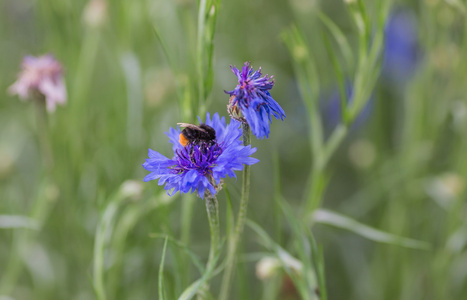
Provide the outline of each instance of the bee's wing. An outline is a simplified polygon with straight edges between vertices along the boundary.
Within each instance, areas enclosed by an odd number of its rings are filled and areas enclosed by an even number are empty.
[[[176,124],[180,126],[180,127],[189,128],[194,130],[203,131],[201,132],[206,132],[206,130],[196,125],[195,125],[188,123],[178,123]]]

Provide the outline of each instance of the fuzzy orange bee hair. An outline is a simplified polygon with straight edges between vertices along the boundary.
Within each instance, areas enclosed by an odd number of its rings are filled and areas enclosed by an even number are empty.
[[[179,141],[182,146],[185,147],[189,144],[189,141],[183,134],[182,132],[179,136]]]

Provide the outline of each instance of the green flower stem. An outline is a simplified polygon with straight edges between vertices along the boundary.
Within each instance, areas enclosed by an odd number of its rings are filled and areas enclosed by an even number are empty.
[[[239,211],[236,224],[233,235],[229,240],[228,245],[228,249],[226,267],[222,281],[220,299],[223,300],[227,300],[228,298],[233,270],[235,262],[239,240],[243,231],[245,220],[246,220],[249,196],[250,180],[250,166],[244,164],[243,177],[243,182],[242,193]],[[245,146],[250,144],[250,128],[248,124],[242,123],[243,139],[243,143]]]
[[[206,0],[200,0],[199,5],[198,22],[197,27],[198,25],[197,40],[197,58],[198,92],[198,108],[200,104],[202,105],[205,103],[199,103],[204,100],[205,89],[204,91],[205,84],[204,80],[205,76],[204,72],[204,68],[205,56],[204,58],[205,50],[205,41],[204,43],[205,36],[206,14]]]
[[[322,198],[322,194],[325,188],[326,183],[325,182],[326,178],[324,172],[328,162],[332,156],[344,139],[348,131],[348,127],[344,124],[340,124],[333,132],[331,136],[328,141],[323,148],[322,155],[315,157],[314,165],[311,172],[309,181],[311,184],[311,189],[309,193],[308,199],[306,203],[305,216],[310,214],[321,206]]]
[[[220,236],[220,229],[218,203],[217,198],[209,193],[207,193],[205,201],[210,229],[211,236],[211,240],[210,251],[207,266],[208,270],[210,268],[211,264],[215,263],[214,259],[219,248]]]
[[[55,203],[54,199],[47,197],[46,192],[47,188],[49,185],[49,180],[45,180],[43,184],[39,188],[37,196],[34,200],[33,205],[29,214],[30,218],[38,224],[37,230],[23,229],[15,229],[13,232],[13,243],[11,247],[11,253],[7,263],[1,271],[0,282],[0,295],[10,295],[15,290],[16,284],[23,271],[25,255],[28,255],[28,250],[33,246],[37,239],[38,234],[41,232],[44,223],[47,219]]]
[[[43,159],[43,162],[48,172],[52,171],[54,162],[53,161],[52,149],[50,143],[48,124],[48,117],[46,109],[46,101],[44,95],[38,95],[37,101],[34,101],[35,105],[36,116],[37,130],[38,137]]]
[[[11,294],[15,287],[16,283],[18,279],[21,274],[23,263],[21,251],[25,249],[24,247],[29,247],[29,238],[30,234],[23,229],[18,229],[15,233],[14,231],[12,248],[10,256],[6,265],[2,271],[2,277],[0,283],[0,294],[7,295]]]
[[[186,194],[182,202],[182,217],[180,221],[181,231],[181,235],[180,239],[184,245],[190,245],[191,230],[193,213],[193,204],[196,202],[192,194]],[[180,250],[180,255],[179,259],[181,263],[180,265],[181,277],[182,284],[185,285],[189,283],[191,270],[190,268],[189,259],[184,255],[183,250]]]
[[[13,241],[11,255],[6,266],[2,272],[3,276],[0,281],[0,294],[8,295],[14,290],[16,282],[20,276],[23,269],[25,249],[29,249],[34,242],[37,235],[41,229],[44,221],[51,209],[54,202],[47,198],[43,193],[49,183],[49,178],[53,168],[53,161],[52,148],[50,142],[48,124],[48,114],[47,116],[45,97],[39,93],[33,101],[35,108],[38,140],[43,162],[47,174],[45,183],[39,187],[39,194],[35,201],[30,213],[30,218],[34,220],[39,224],[39,228],[35,231],[24,229],[16,229],[13,233]]]

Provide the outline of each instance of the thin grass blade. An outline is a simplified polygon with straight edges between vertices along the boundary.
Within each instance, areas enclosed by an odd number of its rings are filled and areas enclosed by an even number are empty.
[[[205,273],[205,269],[202,263],[201,264],[201,259],[183,243],[171,237],[161,234],[151,234],[150,237],[155,238],[162,238],[166,239],[171,243],[177,247],[183,250],[190,258],[192,262],[201,274]]]
[[[396,245],[408,248],[424,250],[429,250],[431,247],[429,243],[409,238],[399,236],[379,230],[359,222],[349,217],[324,209],[318,209],[313,213],[312,220],[314,222],[324,224],[343,229],[353,232],[367,239],[377,242]]]
[[[33,219],[26,216],[14,215],[0,215],[0,229],[6,229],[21,228],[38,230],[40,227],[38,223]]]
[[[165,298],[164,276],[163,273],[164,269],[164,265],[166,252],[168,240],[168,236],[166,236],[163,249],[160,265],[159,270],[158,286],[158,290],[159,300],[164,300]]]

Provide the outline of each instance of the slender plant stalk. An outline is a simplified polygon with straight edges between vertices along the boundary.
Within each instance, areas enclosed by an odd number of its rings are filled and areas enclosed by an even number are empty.
[[[333,132],[331,136],[323,148],[323,154],[315,158],[311,173],[311,189],[306,204],[305,214],[308,215],[321,206],[322,199],[323,185],[323,181],[325,180],[325,176],[324,172],[328,162],[341,143],[342,143],[348,131],[348,127],[344,124],[340,124]]]
[[[220,234],[219,211],[217,198],[208,191],[205,195],[205,201],[208,219],[210,228],[211,240],[209,256],[206,269],[214,269],[216,262],[217,251],[219,250]],[[209,287],[208,282],[205,282],[202,287],[198,291],[198,299],[206,299],[209,292]]]
[[[249,196],[250,178],[250,166],[244,164],[243,177],[243,182],[242,193],[239,211],[235,228],[233,235],[229,240],[229,245],[228,249],[226,267],[222,281],[220,299],[223,300],[227,300],[229,293],[232,275],[233,275],[234,267],[238,245],[241,235],[243,231],[244,225],[246,219]],[[242,123],[243,139],[243,143],[245,146],[250,144],[250,128],[248,124]]]
[[[3,272],[3,276],[0,281],[0,294],[8,295],[13,291],[17,280],[21,274],[23,267],[23,261],[24,249],[28,249],[33,242],[38,232],[42,227],[43,222],[52,207],[53,203],[43,194],[39,194],[33,205],[29,216],[39,224],[39,228],[37,232],[24,229],[16,229],[13,236],[12,252],[7,264]],[[48,129],[48,117],[46,107],[45,97],[38,93],[34,101],[36,116],[37,131],[43,164],[47,174],[49,178],[53,168],[53,158]],[[43,193],[44,187],[41,187],[39,193]]]
[[[24,260],[24,256],[35,242],[43,226],[44,222],[48,217],[55,202],[44,194],[48,184],[46,181],[40,188],[38,192],[38,196],[35,200],[30,212],[30,218],[36,221],[38,225],[37,230],[19,229],[14,230],[13,235],[13,241],[11,253],[6,266],[2,269],[0,279],[0,295],[10,295],[14,290],[19,277],[20,277],[23,270]]]
[[[93,284],[96,296],[96,299],[101,300],[107,299],[105,288],[104,276],[105,249],[107,242],[105,238],[111,234],[114,219],[117,213],[119,206],[119,201],[115,201],[110,203],[105,210],[97,228],[95,238],[94,249],[93,272]]]
[[[114,230],[115,222],[119,210],[126,197],[119,191],[111,198],[101,217],[98,225],[96,231],[94,244],[93,263],[93,284],[96,297],[97,300],[102,300],[109,299],[106,293],[105,284],[105,252],[109,244],[110,239]]]
[[[209,256],[207,266],[208,269],[211,265],[211,264],[215,263],[214,259],[219,248],[220,236],[220,231],[219,214],[218,203],[217,198],[209,193],[207,193],[205,201],[209,224],[210,227],[211,241]]]
[[[199,105],[204,106],[204,102],[201,101],[205,101],[204,96],[205,98],[205,85],[204,78],[205,80],[204,68],[204,64],[206,60],[204,56],[205,52],[205,37],[206,15],[206,0],[200,0],[199,5],[198,22],[197,27],[198,25],[197,40],[197,58],[198,92],[198,107],[195,109],[199,109]]]
[[[81,147],[81,142],[84,138],[83,133],[85,132],[84,128],[87,123],[88,117],[87,111],[89,102],[87,97],[90,89],[93,78],[93,71],[96,64],[96,59],[99,48],[99,44],[101,40],[101,36],[99,31],[88,29],[86,32],[81,44],[77,67],[71,87],[70,99],[69,104],[73,113],[71,116],[70,124],[77,124],[71,127],[72,135],[78,138],[71,139],[69,145],[74,157],[73,161],[75,165],[74,167],[80,170],[82,166],[81,162],[86,160],[85,158],[84,147]]]
[[[22,261],[21,252],[27,244],[28,240],[28,236],[27,232],[15,232],[13,236],[13,241],[11,254],[9,258],[7,263],[2,272],[3,273],[2,278],[0,282],[0,294],[9,295],[14,289],[17,280],[22,270]]]
[[[181,229],[181,235],[180,239],[185,246],[190,244],[191,231],[191,227],[193,212],[193,205],[195,200],[191,194],[187,194],[189,195],[185,195],[184,201],[182,201],[182,217],[180,221]],[[190,279],[190,275],[191,271],[189,262],[188,258],[184,255],[183,251],[180,252],[181,267],[182,265],[184,270],[180,277],[183,285],[186,285]]]
[[[47,172],[50,172],[53,168],[53,164],[54,164],[53,160],[52,149],[50,143],[49,133],[48,126],[48,117],[46,109],[45,97],[42,95],[38,95],[37,101],[34,101],[36,114],[37,132],[39,140],[40,146],[42,152],[43,162],[46,168]]]

